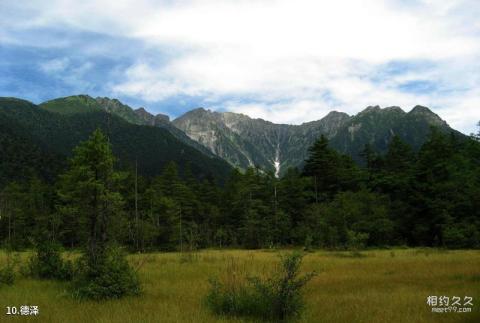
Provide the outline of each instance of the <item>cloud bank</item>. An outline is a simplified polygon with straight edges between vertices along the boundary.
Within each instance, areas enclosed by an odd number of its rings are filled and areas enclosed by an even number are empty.
[[[400,106],[407,110],[418,104],[429,106],[452,126],[466,133],[473,132],[480,115],[480,1],[447,1],[381,1],[373,0],[355,1],[217,0],[167,1],[140,0],[98,1],[31,1],[27,3],[5,0],[0,5],[0,50],[26,52],[25,59],[36,60],[39,80],[54,79],[56,92],[79,91],[119,97],[133,104],[139,104],[176,116],[195,106],[239,112],[277,122],[298,123],[321,118],[332,109],[354,114],[369,105]],[[19,88],[29,80],[8,59],[0,68]],[[15,90],[0,82],[0,93]],[[35,92],[46,89],[30,84]]]

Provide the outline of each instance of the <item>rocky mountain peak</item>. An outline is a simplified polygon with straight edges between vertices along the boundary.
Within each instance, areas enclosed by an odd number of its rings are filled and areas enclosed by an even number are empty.
[[[150,113],[147,111],[142,107],[139,108],[134,110],[135,115],[144,123],[148,125],[152,125],[152,127],[155,123],[155,116]]]
[[[96,97],[95,100],[98,103],[103,107],[107,107],[111,109],[119,108],[120,107],[124,105],[117,99],[113,99],[106,97]]]
[[[350,118],[350,117],[347,113],[335,111],[332,111],[328,113],[322,120],[329,121],[337,121],[346,120]]]
[[[381,106],[376,105],[374,106],[369,106],[359,113],[359,115],[361,114],[365,114],[369,113],[378,112],[382,110],[380,107]]]
[[[211,114],[212,112],[211,110],[203,108],[204,107],[200,107],[193,109],[186,113],[191,114],[198,115]]]
[[[157,114],[155,117],[156,124],[157,123],[161,122],[165,123],[169,123],[170,121],[170,117],[168,115],[162,114]]]
[[[162,114],[160,114],[154,115],[147,111],[142,107],[139,108],[134,110],[134,112],[139,119],[141,120],[142,124],[150,125],[153,126],[157,126],[161,124],[165,124],[170,122],[169,116]]]
[[[418,105],[417,105],[408,113],[411,114],[424,114],[422,115],[434,114],[429,108],[424,106]]]
[[[447,123],[436,114],[427,107],[419,105],[417,105],[407,114],[410,116],[416,118],[421,118],[427,120],[431,125],[438,126],[447,126]]]
[[[401,114],[405,114],[406,112],[404,110],[397,106],[389,106],[391,107],[387,107],[382,110],[385,112],[393,112]]]
[[[144,107],[140,107],[140,108],[133,110],[139,115],[152,115],[147,111],[146,111]]]
[[[335,117],[350,117],[347,113],[334,110],[330,111],[324,118]]]
[[[222,122],[228,127],[232,129],[237,132],[241,132],[243,127],[249,124],[251,124],[253,120],[262,120],[259,122],[264,122],[263,120],[259,119],[253,119],[246,115],[237,113],[229,112],[222,112],[221,115]]]

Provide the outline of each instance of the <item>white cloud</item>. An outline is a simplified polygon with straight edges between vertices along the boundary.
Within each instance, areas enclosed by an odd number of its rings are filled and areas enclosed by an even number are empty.
[[[119,37],[128,37],[141,41],[150,50],[169,53],[158,59],[140,50],[135,63],[125,71],[125,78],[112,82],[112,93],[134,96],[153,102],[179,95],[199,96],[212,103],[212,107],[234,110],[278,122],[298,123],[320,117],[333,108],[354,114],[368,105],[398,105],[408,109],[417,104],[429,105],[452,125],[466,132],[472,131],[475,119],[479,119],[480,83],[480,26],[475,13],[480,13],[480,2],[473,0],[432,1],[426,0],[403,2],[398,0],[332,1],[304,0],[293,1],[283,0],[221,0],[161,1],[148,0],[92,1],[54,0],[46,2],[38,0],[20,4],[18,1],[6,0],[7,12],[20,12],[25,19],[6,19],[0,26],[17,29],[63,26]],[[432,64],[430,68],[419,70],[412,68],[402,73],[387,75],[380,82],[370,79],[387,63],[394,61],[426,61]],[[420,80],[435,83],[438,88],[424,92],[402,91],[397,87],[403,83]],[[244,98],[255,103],[242,104]]]
[[[94,67],[92,63],[88,61],[83,62],[79,64],[72,63],[70,59],[66,57],[62,57],[45,61],[40,63],[38,67],[40,70],[47,74],[49,74],[58,79],[62,80],[63,83],[68,85],[76,89],[88,89],[92,87],[92,84],[87,80],[85,80],[85,75]]]
[[[40,64],[40,69],[45,72],[48,73],[57,73],[65,71],[65,69],[69,66],[69,62],[70,63],[68,58],[62,58],[58,59],[54,59],[46,61]]]

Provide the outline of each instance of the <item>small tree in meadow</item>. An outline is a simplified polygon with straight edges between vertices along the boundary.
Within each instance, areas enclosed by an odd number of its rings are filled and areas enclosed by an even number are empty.
[[[73,283],[74,287],[74,294],[80,298],[99,299],[117,298],[126,295],[139,293],[140,287],[136,274],[130,267],[121,252],[112,246],[113,238],[113,233],[110,225],[114,215],[120,215],[123,210],[123,198],[116,190],[116,185],[121,176],[114,169],[115,158],[112,153],[110,144],[107,138],[98,128],[88,140],[80,144],[74,151],[69,170],[61,177],[60,188],[58,192],[63,204],[59,206],[60,211],[76,214],[83,226],[77,229],[82,230],[88,238],[84,254],[77,262]]]
[[[2,285],[13,285],[15,281],[16,277],[16,265],[17,267],[19,261],[18,256],[18,254],[13,254],[9,245],[7,245],[6,250],[6,260],[5,264],[1,265],[0,268],[0,287],[2,287]]]

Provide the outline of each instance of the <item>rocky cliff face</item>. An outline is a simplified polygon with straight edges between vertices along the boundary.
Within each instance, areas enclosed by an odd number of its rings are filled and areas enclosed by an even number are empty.
[[[266,170],[274,172],[278,175],[289,167],[301,164],[306,156],[307,149],[322,133],[331,138],[350,117],[344,113],[332,112],[325,118],[321,120],[298,125],[275,124],[261,119],[253,119],[245,115],[228,112],[222,113],[214,112],[200,108],[189,112],[174,120],[173,124],[192,138],[237,167],[244,168],[251,166],[258,166]]]
[[[389,107],[382,109],[378,106],[371,106],[354,116],[350,116],[344,113],[333,111],[320,120],[310,122],[299,125],[276,124],[260,119],[252,119],[245,115],[228,112],[223,113],[215,112],[201,108],[193,110],[176,119],[172,123],[184,132],[191,138],[237,167],[244,168],[251,166],[258,166],[279,175],[289,167],[301,166],[308,153],[308,149],[322,134],[328,137],[333,148],[351,156],[356,160],[361,162],[360,154],[366,143],[371,144],[378,152],[385,152],[392,137],[397,135],[417,149],[422,145],[432,126],[436,126],[445,131],[451,131],[448,124],[427,108],[418,106],[408,113],[397,107]]]
[[[258,164],[262,165],[266,164],[256,147],[252,146],[250,140],[246,140],[242,135],[237,126],[235,126],[231,117],[229,122],[225,122],[224,114],[199,108],[186,113],[181,117],[172,121],[173,125],[184,132],[192,139],[196,141],[208,149],[215,154],[227,160],[232,164],[241,168],[245,168],[249,166],[253,166]],[[238,114],[238,118],[244,118],[246,117]]]
[[[142,107],[133,111],[139,120],[140,120],[141,124],[153,126],[160,126],[166,124],[170,122],[169,116],[161,114],[159,114],[155,115],[151,114]]]

